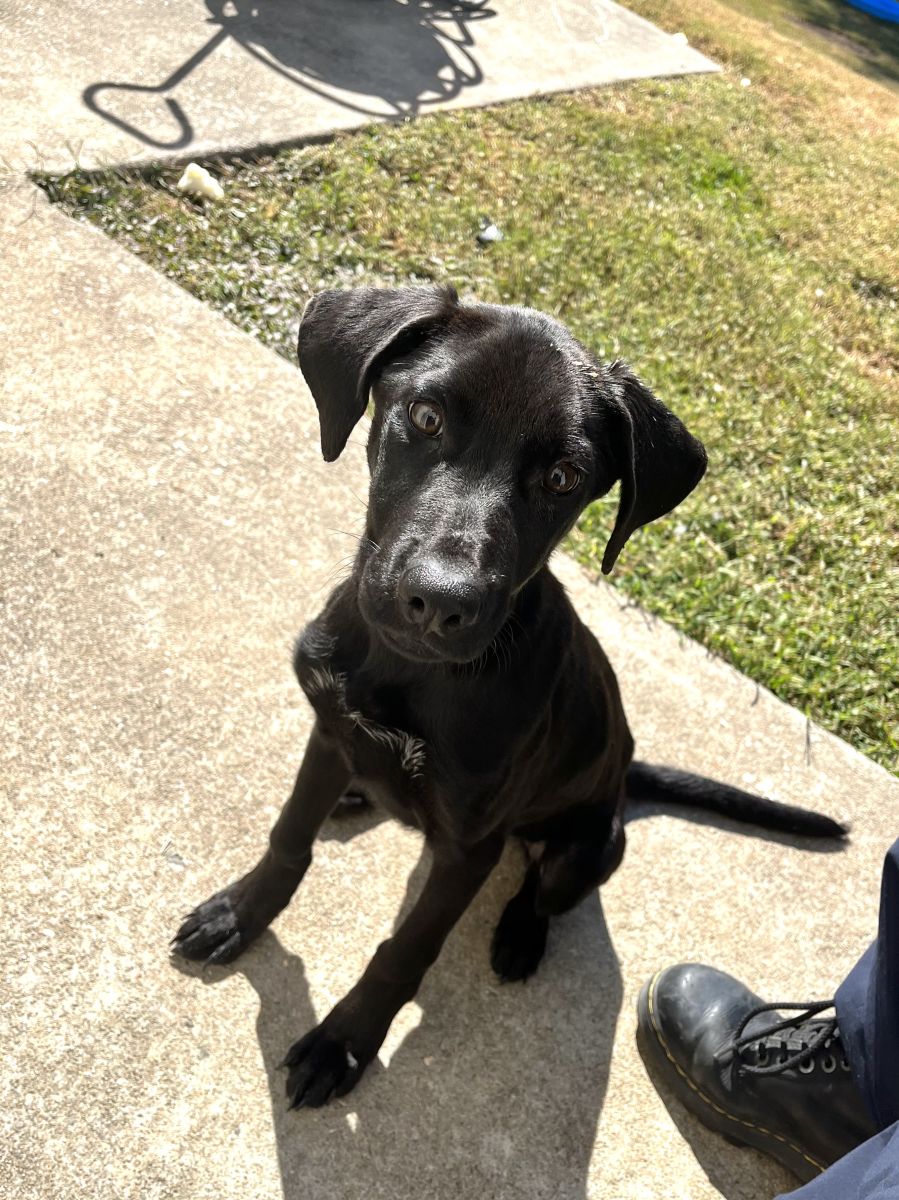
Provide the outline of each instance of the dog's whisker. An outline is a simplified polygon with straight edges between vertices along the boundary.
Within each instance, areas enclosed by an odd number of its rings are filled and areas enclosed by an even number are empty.
[[[509,619],[509,623],[513,630],[516,628],[522,632],[527,640],[530,640],[530,633],[518,614],[513,610],[510,614]]]
[[[356,556],[352,554],[344,557],[332,566],[322,583],[316,590],[315,596],[316,602],[325,590],[331,590],[341,577],[351,572],[356,560]]]
[[[357,542],[366,536],[357,532],[353,533],[344,530],[337,527],[329,526],[324,526],[328,531],[334,533],[350,538]]]
[[[507,624],[504,628],[503,647],[507,669],[511,669],[513,661],[513,657],[514,635],[510,625]]]

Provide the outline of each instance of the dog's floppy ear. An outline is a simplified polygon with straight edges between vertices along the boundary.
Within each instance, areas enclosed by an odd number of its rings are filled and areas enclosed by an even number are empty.
[[[602,559],[602,573],[609,574],[626,541],[636,529],[669,512],[691,492],[703,476],[707,463],[704,447],[649,389],[639,381],[625,364],[616,361],[609,369],[612,380],[620,386],[620,404],[617,408],[612,449],[617,476],[621,481],[619,505],[616,521]]]
[[[365,288],[343,291],[324,291],[314,296],[307,305],[300,326],[298,344],[299,365],[319,411],[322,452],[326,462],[334,461],[343,450],[353,428],[364,414],[376,369],[391,356],[404,352],[428,332],[446,322],[459,301],[454,288],[420,287],[396,289]]]

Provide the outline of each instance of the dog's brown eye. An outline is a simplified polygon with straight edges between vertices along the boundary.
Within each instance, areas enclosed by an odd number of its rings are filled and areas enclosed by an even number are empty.
[[[434,437],[441,433],[443,425],[443,415],[438,407],[428,402],[420,401],[411,404],[409,410],[409,417],[411,422],[419,431],[427,436]]]
[[[573,464],[566,462],[559,462],[550,468],[543,477],[543,486],[548,490],[556,494],[568,494],[576,488],[581,478],[581,473]]]

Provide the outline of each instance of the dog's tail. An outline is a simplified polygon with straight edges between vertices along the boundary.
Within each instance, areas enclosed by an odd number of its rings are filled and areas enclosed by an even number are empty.
[[[817,812],[774,801],[717,781],[674,768],[634,761],[629,767],[626,778],[626,792],[628,799],[696,807],[740,822],[752,824],[768,829],[813,837],[844,838],[849,834],[849,826]]]

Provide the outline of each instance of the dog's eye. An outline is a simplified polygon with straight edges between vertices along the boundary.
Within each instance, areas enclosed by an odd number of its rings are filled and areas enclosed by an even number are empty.
[[[414,427],[426,436],[435,437],[441,433],[443,425],[443,414],[435,404],[423,401],[419,401],[411,404],[409,408],[409,418]]]
[[[546,472],[543,478],[543,486],[549,491],[556,494],[567,494],[574,490],[581,480],[581,472],[571,463],[563,461],[555,464]]]

